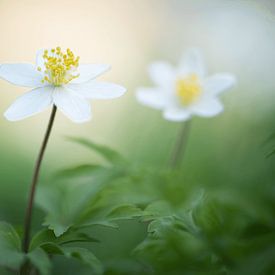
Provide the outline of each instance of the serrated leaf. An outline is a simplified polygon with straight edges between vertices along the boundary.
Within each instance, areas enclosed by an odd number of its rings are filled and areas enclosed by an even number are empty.
[[[69,228],[71,224],[67,224],[66,220],[64,220],[64,214],[63,219],[59,218],[60,214],[60,210],[61,212],[63,208],[63,202],[62,197],[65,198],[66,194],[66,190],[65,190],[59,187],[61,186],[57,186],[54,188],[49,188],[49,186],[39,186],[36,197],[35,199],[40,208],[47,213],[47,215],[43,224],[49,226],[50,229],[54,230],[56,236],[58,236],[62,234]]]
[[[108,168],[95,172],[92,177],[84,177],[79,179],[77,183],[73,180],[70,181],[69,179],[65,182],[61,182],[61,184],[56,184],[53,186],[39,186],[35,202],[47,213],[44,224],[50,229],[52,229],[57,237],[60,236],[75,224],[76,224],[82,214],[91,204],[93,205],[97,197],[105,187],[118,179],[125,176],[125,170],[118,167],[111,167],[113,168]]]
[[[86,147],[98,153],[108,161],[112,163],[125,163],[125,160],[119,153],[112,149],[108,147],[103,145],[99,145],[89,140],[83,138],[69,137],[68,138],[69,140],[73,142],[77,143]]]
[[[44,252],[44,250],[38,247],[29,253],[28,252],[27,257],[30,261],[32,265],[36,267],[39,272],[39,274],[43,275],[47,275],[51,274],[51,263],[47,253]]]
[[[25,256],[24,255],[21,251],[21,244],[19,236],[11,225],[5,222],[0,222],[0,265],[3,266],[8,267],[12,269],[18,269],[23,261],[24,261]]]

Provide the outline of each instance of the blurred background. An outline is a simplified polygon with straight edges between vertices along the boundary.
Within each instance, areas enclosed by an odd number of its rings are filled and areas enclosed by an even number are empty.
[[[135,99],[135,91],[138,86],[148,86],[152,84],[147,74],[147,65],[154,60],[164,59],[176,65],[182,52],[189,47],[200,47],[204,55],[209,74],[217,72],[230,72],[236,75],[239,83],[234,89],[223,95],[225,110],[223,114],[211,119],[195,118],[182,169],[188,184],[205,188],[211,193],[230,194],[231,200],[249,197],[250,203],[242,205],[261,217],[274,213],[274,204],[267,204],[267,198],[274,202],[275,157],[265,158],[275,145],[269,138],[275,131],[274,117],[275,83],[275,4],[273,0],[238,1],[218,0],[85,0],[72,1],[0,0],[0,63],[11,62],[34,62],[36,51],[41,48],[56,47],[71,48],[83,63],[107,63],[112,65],[112,70],[101,78],[124,85],[129,91],[124,97],[111,101],[92,101],[94,120],[85,124],[74,124],[59,113],[56,120],[42,169],[41,182],[46,182],[54,172],[61,168],[91,160],[91,155],[80,147],[65,140],[65,136],[80,136],[115,148],[131,161],[162,170],[165,166],[181,123],[171,123],[163,120],[159,112],[139,105]],[[19,122],[8,122],[0,115],[0,219],[19,225],[23,220],[28,188],[34,164],[50,113],[51,110]],[[97,253],[100,258],[109,259],[120,253],[109,249],[115,247],[127,254],[145,237],[145,227],[134,223],[122,223],[121,230],[114,232],[102,232],[104,241]],[[0,80],[0,112],[3,113],[14,100],[28,89],[15,86]],[[44,216],[38,211],[38,224]],[[73,274],[69,267],[66,274]],[[93,156],[93,161],[98,161],[97,156]]]

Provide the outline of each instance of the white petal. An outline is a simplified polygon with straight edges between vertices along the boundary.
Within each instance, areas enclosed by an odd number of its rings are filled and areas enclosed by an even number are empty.
[[[200,116],[211,117],[216,115],[222,112],[223,110],[223,106],[221,102],[216,98],[210,98],[201,101],[195,104],[191,107],[192,112]]]
[[[221,73],[208,77],[204,80],[203,85],[205,92],[210,95],[216,95],[229,89],[236,83],[236,79],[233,75],[225,73]]]
[[[53,99],[54,103],[61,112],[74,122],[78,123],[82,123],[87,121],[91,119],[91,107],[88,101],[84,98],[80,97],[70,90],[67,89],[63,87],[58,87],[60,88],[56,88],[53,95]]]
[[[159,86],[166,87],[169,85],[171,85],[171,82],[175,79],[176,73],[173,67],[169,64],[165,62],[155,62],[149,66],[149,73],[150,77],[155,84]]]
[[[192,48],[188,50],[187,50],[185,54],[184,54],[180,64],[180,74],[187,75],[193,73],[197,74],[199,77],[203,77],[205,74],[205,69],[203,60],[201,52],[198,49]]]
[[[77,70],[80,76],[70,82],[73,83],[81,83],[86,82],[93,79],[107,71],[111,68],[111,66],[106,64],[80,64]]]
[[[191,116],[189,111],[185,109],[176,108],[174,107],[175,108],[170,108],[165,110],[163,114],[163,117],[168,120],[173,121],[183,121],[188,120]]]
[[[121,96],[126,92],[125,88],[119,85],[111,83],[105,82],[99,82],[94,80],[79,84],[70,84],[66,85],[66,88],[73,90],[73,91],[82,96],[86,98],[93,99],[111,99],[116,98]]]
[[[162,109],[165,107],[166,103],[166,99],[164,94],[162,91],[152,88],[139,88],[137,91],[136,96],[138,101],[143,105],[151,107],[155,109]]]
[[[0,68],[0,77],[8,81],[13,84],[21,86],[32,87],[34,87],[43,86],[42,81],[41,83],[42,78],[41,74],[35,69],[34,65],[25,63],[27,64],[21,63],[23,64],[2,64]]]
[[[47,108],[48,106],[52,104],[52,96],[54,88],[55,87],[49,86],[44,86],[46,87],[42,87],[34,89],[18,98],[8,109],[5,113],[4,115],[7,119],[11,121],[15,121],[23,119],[31,116],[41,112]]]

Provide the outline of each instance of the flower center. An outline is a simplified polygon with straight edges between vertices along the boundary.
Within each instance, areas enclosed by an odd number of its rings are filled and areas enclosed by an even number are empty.
[[[190,75],[184,78],[180,78],[176,80],[176,93],[182,105],[189,105],[196,101],[199,97],[201,94],[202,90],[201,85],[200,85],[198,76],[195,74],[190,74]]]
[[[45,50],[43,56],[45,68],[44,72],[44,77],[42,83],[47,82],[56,86],[60,86],[66,84],[80,75],[77,72],[77,68],[79,64],[79,57],[75,57],[73,53],[70,49],[67,49],[65,53],[62,52],[60,47],[55,48],[50,50],[51,51]],[[40,66],[36,69],[41,72],[42,70]]]

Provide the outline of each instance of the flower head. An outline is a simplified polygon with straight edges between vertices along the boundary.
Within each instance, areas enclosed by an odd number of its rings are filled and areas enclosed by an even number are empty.
[[[201,54],[197,49],[189,49],[182,59],[178,68],[174,68],[165,62],[157,62],[152,64],[149,68],[149,74],[156,87],[150,88],[139,88],[137,92],[137,98],[139,102],[147,106],[164,111],[163,112],[163,117],[168,120],[175,121],[182,121],[190,119],[192,115],[196,115],[206,117],[211,117],[216,115],[223,111],[223,106],[218,98],[218,95],[232,87],[236,81],[233,75],[226,73],[220,73],[210,76],[206,76]]]
[[[49,54],[49,50],[44,50],[43,56],[44,62],[44,68],[43,72],[45,76],[42,81],[42,83],[48,82],[50,84],[57,86],[68,84],[72,80],[78,77],[77,70],[79,65],[79,61],[80,57],[75,57],[73,53],[70,49],[67,49],[66,53],[62,53],[61,48],[57,47],[56,49],[52,49]],[[41,72],[43,68],[39,67],[36,69]]]
[[[8,108],[4,115],[8,120],[15,121],[26,118],[43,111],[48,107],[53,104],[64,114],[73,121],[79,123],[85,122],[91,119],[91,107],[87,99],[110,99],[119,97],[125,93],[126,89],[121,86],[107,82],[100,82],[94,79],[111,68],[109,65],[101,64],[79,64],[80,57],[76,56],[69,48],[63,53],[60,47],[47,50],[39,50],[36,59],[36,65],[28,64],[2,64],[0,68],[0,77],[16,85],[34,88],[20,97]]]

